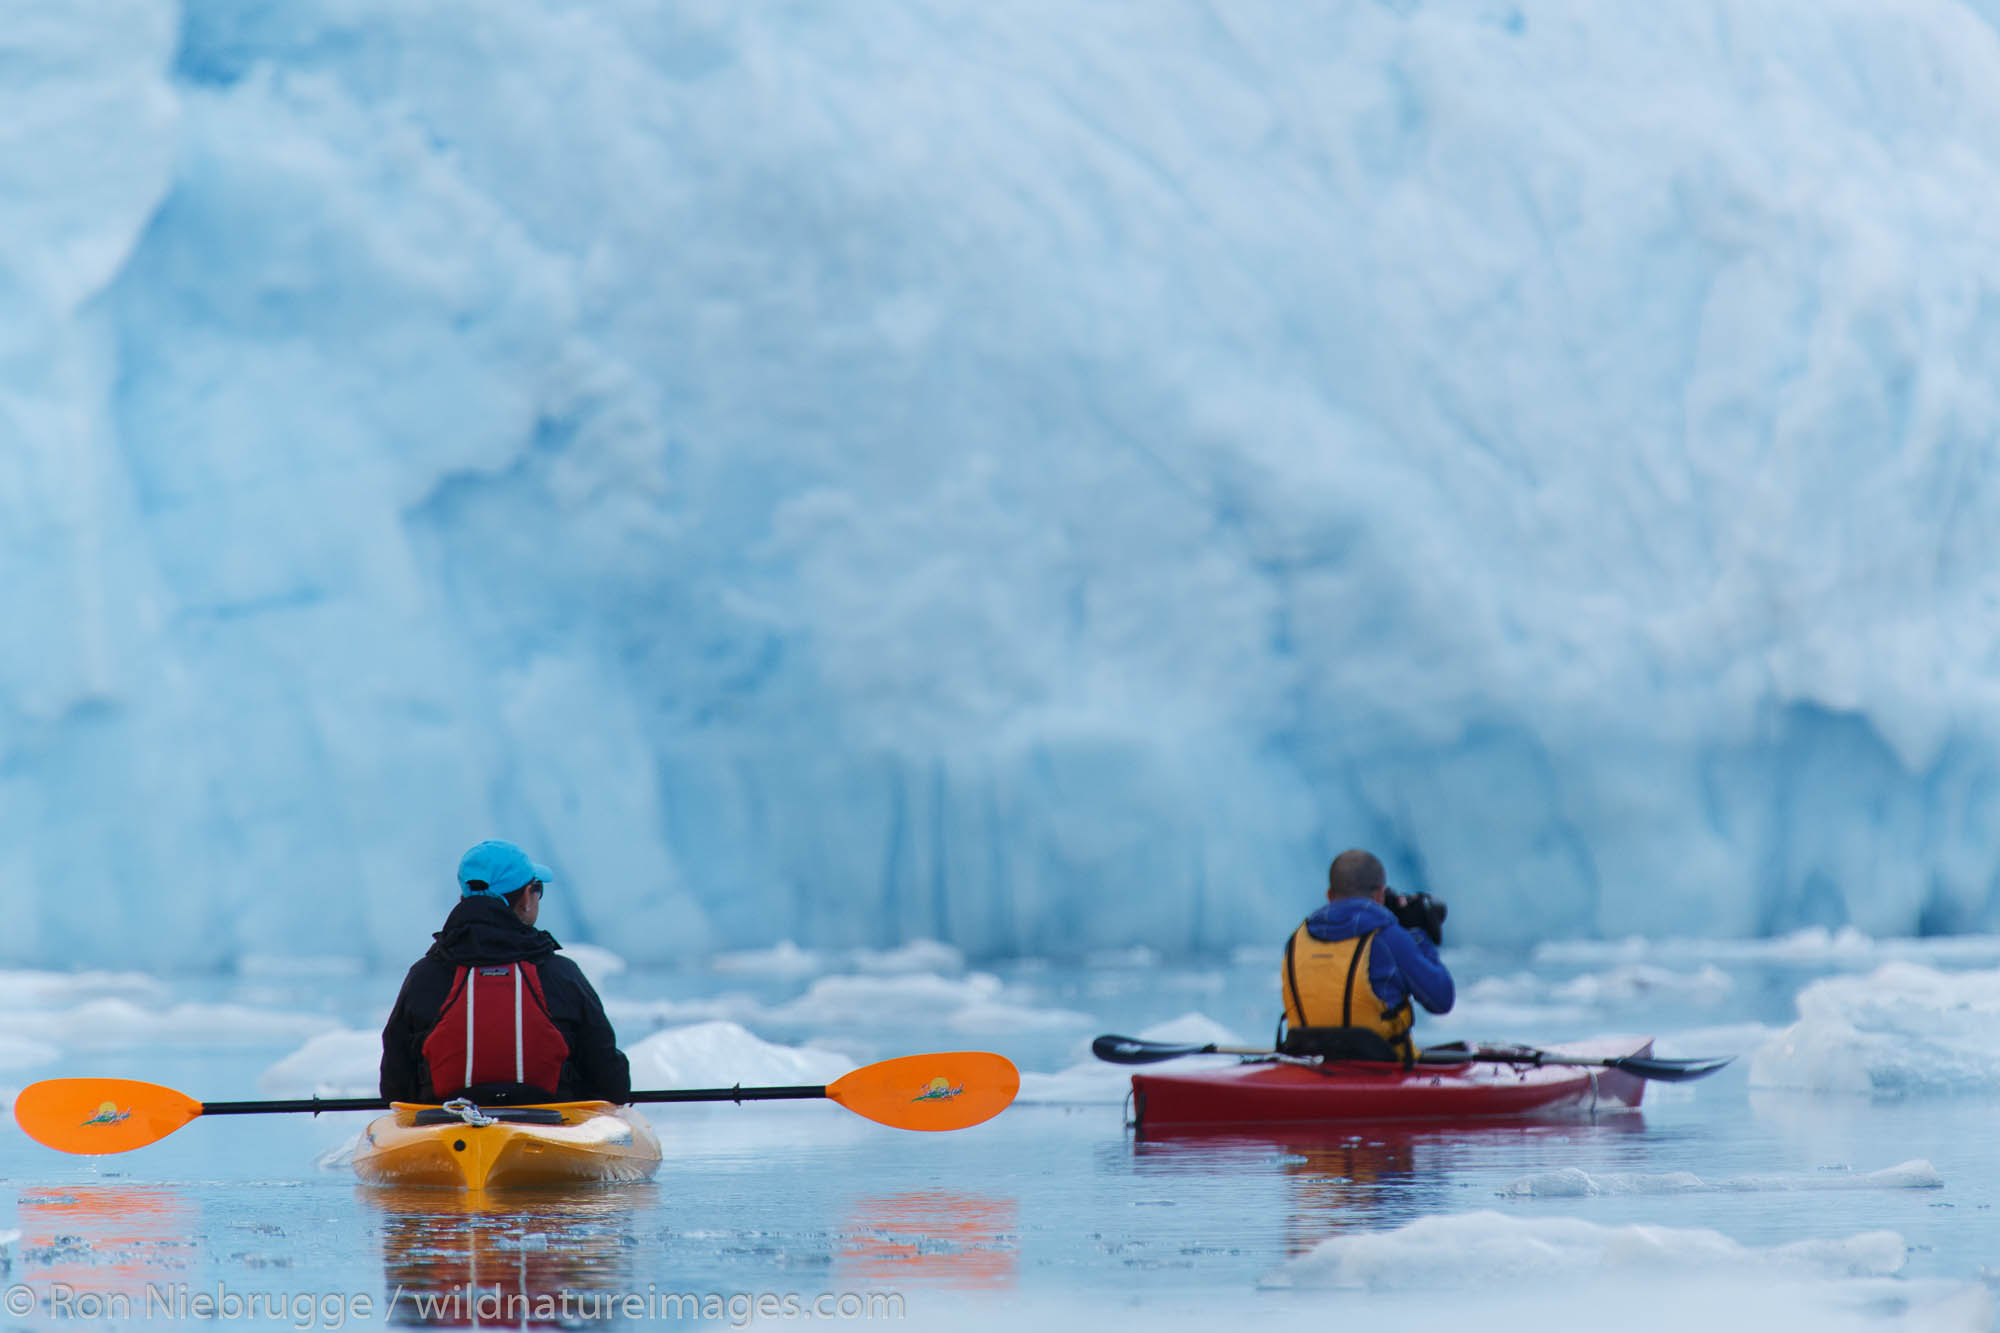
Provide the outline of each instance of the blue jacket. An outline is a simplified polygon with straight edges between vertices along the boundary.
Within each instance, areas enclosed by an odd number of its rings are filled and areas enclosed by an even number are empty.
[[[1408,996],[1432,1013],[1447,1013],[1455,1001],[1455,984],[1430,939],[1419,930],[1401,926],[1386,907],[1369,898],[1345,898],[1328,902],[1306,920],[1307,931],[1313,938],[1329,942],[1353,938],[1380,928],[1370,955],[1369,980],[1379,1000],[1392,1008]]]

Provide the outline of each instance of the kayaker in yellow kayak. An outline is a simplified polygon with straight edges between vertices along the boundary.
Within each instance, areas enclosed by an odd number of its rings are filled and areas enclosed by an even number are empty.
[[[630,1070],[597,994],[576,963],[558,953],[558,941],[535,926],[549,873],[511,842],[483,841],[467,851],[457,867],[461,896],[429,950],[408,972],[384,1031],[379,1094],[389,1100],[435,1103],[464,1095],[484,1104],[595,1100],[623,1103],[630,1094]]]
[[[1449,1011],[1455,1000],[1454,981],[1438,955],[1445,905],[1427,894],[1401,895],[1388,888],[1382,863],[1366,850],[1350,849],[1332,860],[1328,877],[1327,902],[1296,929],[1286,946],[1280,977],[1286,1015],[1278,1048],[1287,1054],[1412,1062],[1417,1052],[1409,1035],[1414,1021],[1413,999],[1435,1014]]]

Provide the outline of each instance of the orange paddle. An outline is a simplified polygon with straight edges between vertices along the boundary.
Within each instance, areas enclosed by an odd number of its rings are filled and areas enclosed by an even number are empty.
[[[1006,1058],[987,1052],[949,1052],[896,1058],[855,1069],[829,1085],[636,1091],[628,1099],[636,1103],[828,1099],[859,1115],[885,1125],[909,1130],[944,1131],[965,1128],[987,1121],[1011,1104],[1019,1089],[1019,1073]],[[25,1132],[47,1147],[82,1155],[125,1152],[160,1140],[199,1116],[212,1115],[390,1109],[390,1101],[374,1099],[317,1099],[202,1103],[170,1088],[133,1079],[67,1078],[40,1081],[21,1091],[14,1103],[15,1118]]]

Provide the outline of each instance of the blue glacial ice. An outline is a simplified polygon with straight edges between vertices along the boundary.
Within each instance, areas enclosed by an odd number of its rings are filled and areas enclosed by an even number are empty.
[[[11,632],[0,646],[0,834],[13,884],[0,964],[195,967],[301,954],[399,966],[442,914],[462,847],[506,835],[560,870],[544,924],[644,964],[719,951],[884,949],[930,937],[978,958],[1146,946],[1170,957],[1273,940],[1310,905],[1331,851],[1374,846],[1399,884],[1447,896],[1456,940],[1930,933],[2000,927],[1995,435],[2000,423],[2000,9],[1928,0],[1298,4],[810,8],[569,0],[81,0],[15,14],[0,45],[10,124],[0,146],[0,566]]]

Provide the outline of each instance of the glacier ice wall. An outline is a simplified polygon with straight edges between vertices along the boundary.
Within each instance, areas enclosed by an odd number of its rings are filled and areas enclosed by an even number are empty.
[[[1886,933],[2000,926],[1994,445],[2000,409],[2000,14],[1942,0],[1428,3],[730,5],[721,1],[11,0],[0,58],[0,567],[12,629],[0,651],[0,839],[11,875],[1,960],[220,963],[247,951],[406,957],[449,901],[455,855],[478,837],[512,836],[562,872],[547,923],[644,961],[789,938],[837,947],[935,935],[982,954],[1142,943],[1175,952],[1274,939],[1312,903],[1332,851],[1372,845],[1401,884],[1445,894],[1460,941],[1639,932],[1754,934],[1816,924]]]

